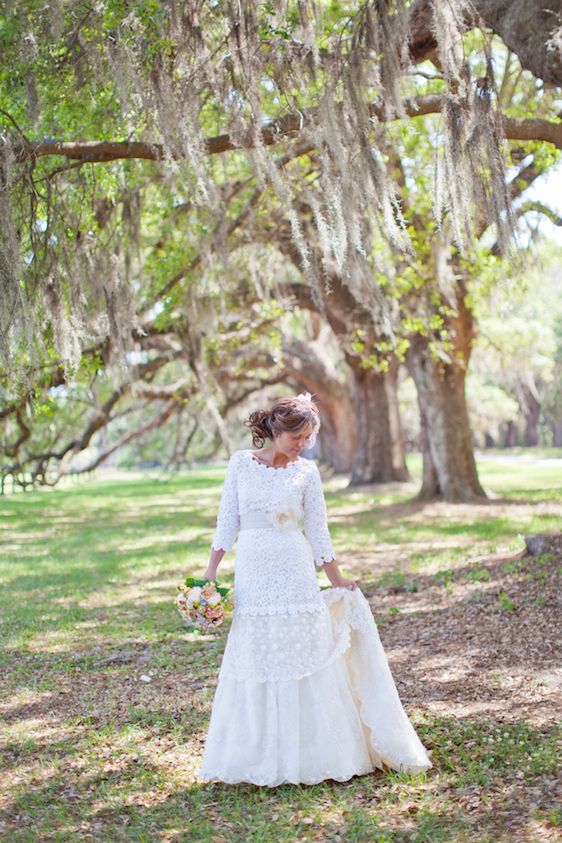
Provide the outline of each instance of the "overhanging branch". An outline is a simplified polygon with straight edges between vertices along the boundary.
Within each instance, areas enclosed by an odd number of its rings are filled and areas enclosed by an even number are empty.
[[[96,141],[61,141],[49,140],[20,146],[15,153],[16,162],[22,163],[32,158],[56,156],[77,160],[83,163],[104,163],[124,159],[163,161],[166,157],[162,145],[142,142]],[[562,122],[537,118],[517,118],[503,117],[504,137],[509,140],[532,141],[544,141],[562,149]],[[261,131],[261,142],[267,147],[305,132],[309,126],[311,114],[306,112],[298,112],[285,115],[264,126]],[[209,155],[221,154],[228,151],[249,149],[255,147],[255,135],[251,131],[237,144],[228,133],[206,139],[206,147]],[[404,107],[405,115],[410,118],[439,113],[444,105],[444,97],[439,95],[428,95],[407,100]],[[373,104],[370,108],[370,116],[383,122],[385,118],[384,111]],[[311,138],[310,148],[314,149],[314,140]]]

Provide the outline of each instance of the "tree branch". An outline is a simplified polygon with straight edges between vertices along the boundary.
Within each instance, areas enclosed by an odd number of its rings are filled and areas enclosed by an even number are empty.
[[[62,141],[51,140],[22,145],[16,149],[15,156],[17,162],[22,163],[29,159],[55,155],[78,160],[82,163],[104,163],[122,159],[132,159],[161,161],[165,157],[162,145],[141,142],[91,141]],[[562,123],[540,118],[517,118],[503,117],[504,137],[509,140],[540,141],[551,143],[562,150]],[[310,123],[311,112],[297,112],[285,115],[271,122],[261,129],[262,143],[266,146],[272,146],[285,139],[296,136],[307,129]],[[441,112],[445,98],[440,95],[427,95],[407,100],[404,109],[406,116],[413,118]],[[208,138],[206,142],[208,155],[220,154],[230,150],[254,148],[255,142],[254,133],[250,130],[240,144],[236,144],[228,134]],[[384,110],[373,104],[369,110],[370,116],[381,121],[385,120]],[[312,141],[307,149],[311,150],[315,147]]]
[[[562,217],[556,211],[540,201],[528,200],[517,209],[516,213],[519,217],[530,212],[534,212],[539,213],[545,216],[556,226],[562,226]]]
[[[124,434],[112,444],[100,452],[93,461],[86,466],[80,469],[72,471],[68,470],[61,472],[61,475],[86,473],[93,470],[116,451],[133,440],[141,437],[147,433],[162,426],[178,407],[176,401],[172,401],[147,422],[134,431],[130,431]]]

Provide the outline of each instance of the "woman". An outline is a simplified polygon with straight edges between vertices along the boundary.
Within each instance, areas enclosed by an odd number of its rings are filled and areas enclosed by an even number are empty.
[[[401,705],[369,605],[354,581],[343,577],[339,571],[327,524],[327,512],[317,464],[299,456],[303,448],[313,446],[320,424],[318,411],[308,392],[295,397],[276,400],[270,410],[255,411],[245,423],[251,430],[254,448],[235,451],[229,461],[206,578],[216,579],[219,563],[239,535],[235,559],[233,616],[219,673],[199,779],[272,786],[287,783],[314,784],[328,778],[342,781],[386,766],[416,773],[432,765]],[[319,589],[314,565],[324,569],[333,588]]]

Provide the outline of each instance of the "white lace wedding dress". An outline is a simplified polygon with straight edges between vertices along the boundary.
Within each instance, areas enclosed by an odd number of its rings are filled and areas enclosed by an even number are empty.
[[[234,609],[218,679],[202,761],[198,771],[199,781],[246,782],[267,786],[295,783],[313,784],[328,778],[342,781],[386,765],[398,770],[419,773],[432,765],[401,704],[368,602],[358,587],[320,589],[314,568],[335,558],[327,524],[327,512],[317,464],[301,457],[284,468],[269,467],[257,461],[250,450],[238,450],[229,459],[212,548],[230,550],[238,534],[234,575]],[[304,535],[295,522],[295,517],[303,521]]]

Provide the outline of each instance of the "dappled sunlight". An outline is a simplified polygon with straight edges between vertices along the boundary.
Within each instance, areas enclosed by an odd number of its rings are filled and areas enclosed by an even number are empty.
[[[64,662],[60,657],[70,654],[74,656],[79,660],[87,653],[91,653],[95,647],[100,648],[112,641],[115,634],[115,625],[123,617],[105,613],[97,612],[89,616],[95,617],[95,621],[73,621],[69,623],[61,623],[60,618],[52,617],[47,618],[48,623],[35,633],[26,635],[23,647],[28,654],[42,654],[51,662],[58,658],[58,669],[64,668]],[[14,646],[17,639],[12,641],[6,640],[6,646]],[[76,659],[70,658],[67,667],[71,668]],[[92,605],[91,609],[105,608],[104,604],[100,606]],[[134,615],[134,607],[129,606],[129,611]]]
[[[384,817],[384,827],[401,836],[416,834],[422,820],[430,830],[436,804],[438,821],[449,824],[468,814],[493,818],[497,787],[525,803],[533,786],[543,799],[554,768],[554,740],[549,730],[556,715],[560,678],[556,661],[556,564],[522,559],[522,523],[545,523],[561,510],[556,499],[535,504],[501,499],[475,507],[421,504],[394,493],[385,500],[379,489],[346,493],[340,478],[329,480],[328,508],[342,572],[357,579],[373,610],[401,698],[432,755],[434,769],[419,781],[380,772],[337,783],[328,780],[315,787],[284,786],[267,793],[255,786],[201,785],[196,776],[230,621],[214,634],[189,631],[182,623],[174,604],[176,585],[188,574],[201,576],[207,564],[223,469],[216,469],[213,482],[203,479],[191,489],[191,475],[162,484],[117,479],[80,486],[79,496],[62,491],[57,500],[42,493],[10,499],[9,540],[14,558],[0,560],[4,589],[2,593],[5,696],[1,731],[7,772],[3,780],[9,816],[25,815],[43,837],[54,827],[61,838],[91,834],[118,840],[157,834],[184,834],[191,817],[211,817],[220,837],[227,839],[238,818],[294,831],[293,839],[311,829],[326,840],[348,828],[371,829]],[[233,581],[234,551],[221,562],[220,579]],[[320,585],[329,585],[325,573],[319,572]],[[531,784],[516,776],[524,768]]]
[[[72,526],[86,523],[91,517],[90,511],[85,511],[70,513],[65,508],[60,510],[54,510],[46,508],[41,511],[41,516],[44,521],[42,530],[48,529],[48,525],[52,525],[56,528],[63,526]],[[30,536],[38,534],[41,535],[41,531],[34,533],[30,531],[26,531],[26,536]]]
[[[47,547],[42,547],[31,541],[28,543],[24,541],[10,541],[10,552],[14,562],[19,561],[25,562],[25,560],[51,556],[51,549]],[[42,534],[42,539],[45,537]]]
[[[123,607],[128,608],[136,607],[137,609],[151,605],[161,604],[163,596],[167,598],[171,607],[173,603],[173,590],[175,583],[169,577],[155,580],[147,571],[147,576],[135,578],[135,582],[116,589],[101,591],[93,591],[86,597],[81,599],[78,605],[82,608],[91,610],[96,609],[106,609]],[[146,580],[153,580],[149,586]],[[105,616],[110,619],[110,615]]]
[[[431,683],[447,685],[451,683],[461,683],[468,677],[474,675],[474,659],[478,653],[478,649],[465,651],[460,655],[456,653],[446,654],[442,653],[435,655],[425,655],[419,662],[425,679],[429,679]],[[419,656],[419,652],[414,647],[412,652]],[[393,652],[392,661],[396,664],[396,657]]]
[[[388,570],[418,570],[434,573],[444,566],[451,567],[464,564],[467,557],[474,561],[499,558],[524,547],[523,534],[552,530],[558,527],[562,519],[562,503],[551,501],[538,504],[508,503],[502,500],[481,505],[451,505],[440,502],[421,505],[417,502],[375,508],[350,516],[348,520],[336,521],[333,531],[341,560],[355,576],[366,575],[371,578]]]
[[[125,541],[117,538],[112,543],[114,547],[118,547],[124,551],[134,551],[138,549],[149,547],[162,547],[162,539],[156,539],[152,536],[146,536],[144,537],[136,536],[129,541]],[[173,537],[167,536],[166,541],[166,545],[177,543],[183,544],[199,537],[200,534],[198,530],[186,528],[186,529],[175,531]]]
[[[80,640],[79,634],[75,637],[66,630],[45,630],[45,629],[33,635],[28,636],[26,640],[26,651],[31,654],[36,653],[41,653],[55,655],[71,652],[76,641]]]
[[[384,644],[405,698],[436,714],[447,711],[448,703],[455,702],[454,711],[483,712],[507,720],[523,717],[540,726],[556,718],[558,681],[555,673],[559,648],[556,629],[558,578],[556,565],[523,560],[520,553],[517,557],[497,558],[477,565],[451,568],[439,575],[417,574],[388,581],[389,585],[369,593]],[[412,679],[412,671],[420,678],[420,686]],[[535,681],[541,675],[545,681]]]

